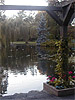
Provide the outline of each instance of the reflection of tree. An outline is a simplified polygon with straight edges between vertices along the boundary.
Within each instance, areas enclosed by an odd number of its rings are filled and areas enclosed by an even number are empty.
[[[38,56],[39,57],[43,59],[49,59],[50,57],[55,55],[56,53],[56,48],[54,47],[49,48],[51,47],[41,47],[37,46],[37,50]]]
[[[0,67],[0,94],[5,94],[7,90],[8,80],[8,74],[6,70],[5,71],[3,67]]]
[[[6,61],[7,61],[6,48],[1,48],[0,53],[1,53],[0,57],[1,55],[1,65],[4,66],[5,66]]]
[[[14,51],[13,49],[8,56],[7,60],[8,58],[8,62],[6,63],[8,63],[8,67],[12,68],[10,69],[14,71],[13,72],[17,74],[17,73],[21,72],[19,73],[23,73],[26,74],[28,69],[30,68],[28,67],[33,67],[30,69],[32,73],[33,71],[31,70],[35,68],[32,66],[36,65],[33,63],[36,62],[37,58],[35,55],[36,51],[35,52],[35,47],[28,47],[20,48],[20,45],[19,48],[18,48]]]
[[[47,52],[46,49],[43,47],[41,47],[37,46],[37,50],[39,58],[40,57],[45,57],[46,54],[48,54],[48,50]]]
[[[36,48],[34,47],[25,47],[23,51],[22,48],[18,50],[18,47],[16,52],[16,49],[15,51],[11,51],[11,54],[8,58],[8,68],[9,66],[11,70],[16,74],[20,73],[26,75],[28,70],[30,69],[31,76],[32,75],[38,74],[37,73],[35,65],[36,67],[37,65],[34,63],[37,62],[37,57]],[[55,63],[50,61],[48,61],[44,59],[40,60],[39,58],[38,62],[38,67],[37,68],[38,68],[40,73],[43,74],[47,74],[48,75],[54,73],[53,69],[54,70]],[[39,53],[43,55],[44,55],[48,52],[46,51],[44,51],[43,47],[42,49],[40,48],[41,49],[37,48],[39,49]]]
[[[49,48],[47,51],[47,49],[43,47],[38,47],[37,45],[38,58],[39,56],[38,61],[38,68],[41,74],[48,74],[46,75],[52,74],[50,75],[54,74],[54,72],[55,62],[49,61],[46,59],[44,58],[47,58],[49,55]],[[40,59],[41,56],[42,59]]]
[[[39,60],[38,63],[38,68],[41,74],[52,75],[54,74],[54,68],[56,64],[54,63],[56,62],[49,61],[42,59],[43,60]]]

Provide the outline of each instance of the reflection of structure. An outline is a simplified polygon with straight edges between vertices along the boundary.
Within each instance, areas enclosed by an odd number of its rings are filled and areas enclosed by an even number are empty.
[[[5,94],[6,90],[7,91],[8,79],[8,75],[7,71],[2,68],[4,67],[0,67],[0,94]]]

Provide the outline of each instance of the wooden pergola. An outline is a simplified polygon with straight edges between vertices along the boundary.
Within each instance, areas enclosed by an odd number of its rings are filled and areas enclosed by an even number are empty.
[[[34,10],[45,11],[59,24],[60,28],[60,32],[61,36],[60,34],[61,38],[65,37],[66,39],[67,35],[67,27],[69,23],[75,16],[75,0],[70,0],[66,2],[60,2],[62,3],[52,6],[27,6],[23,5],[25,6],[21,5],[0,5],[0,10]]]
[[[63,44],[65,45],[61,47],[62,49],[62,58],[63,62],[62,65],[64,70],[67,71],[68,67],[67,69],[68,65],[68,57],[67,59],[68,55],[68,40],[67,39],[68,35],[67,37],[67,32],[68,24],[73,20],[71,19],[75,18],[75,0],[70,0],[66,2],[61,2],[60,4],[56,4],[52,6],[27,6],[23,5],[25,6],[21,5],[0,5],[0,10],[33,10],[46,11],[57,23],[58,25],[59,23],[60,28],[60,32],[61,42],[62,40],[61,44],[63,45]],[[63,42],[64,41],[66,42]]]

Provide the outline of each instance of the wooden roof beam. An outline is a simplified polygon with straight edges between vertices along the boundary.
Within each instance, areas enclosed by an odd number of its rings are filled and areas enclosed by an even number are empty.
[[[63,19],[64,24],[63,22],[63,24],[68,25],[68,23],[69,23],[71,18],[74,13],[74,7],[73,9],[72,4],[69,4],[67,8],[66,6],[66,10],[65,15]],[[63,10],[64,10],[64,9],[63,8]]]
[[[61,17],[57,16],[58,15],[54,12],[49,10],[49,11],[46,12],[57,22],[61,27],[63,23],[63,21],[59,18]]]
[[[62,6],[63,7],[64,7],[70,4],[74,4],[75,2],[75,0],[71,0],[66,2],[63,4],[62,2],[64,1],[61,2]]]
[[[32,6],[20,5],[0,5],[0,10],[34,10],[47,11],[48,9],[54,11],[62,11],[62,7],[49,6]]]

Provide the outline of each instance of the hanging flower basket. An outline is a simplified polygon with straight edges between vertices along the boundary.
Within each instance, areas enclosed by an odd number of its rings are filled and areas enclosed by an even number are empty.
[[[43,89],[48,92],[48,93],[53,94],[57,96],[61,96],[72,95],[75,93],[75,87],[71,88],[61,89],[57,89],[53,86],[46,83],[43,83]]]

